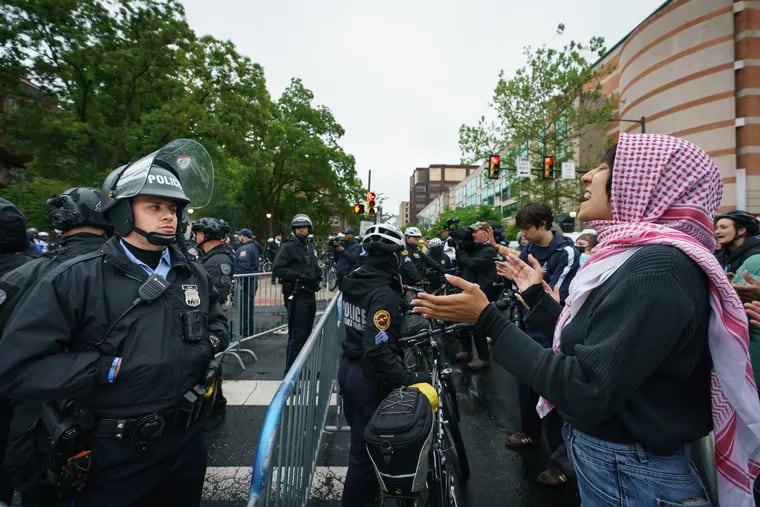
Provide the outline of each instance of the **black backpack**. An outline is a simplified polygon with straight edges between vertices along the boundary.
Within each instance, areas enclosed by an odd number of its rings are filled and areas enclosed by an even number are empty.
[[[429,455],[433,431],[433,412],[429,401],[422,392],[414,388],[403,387],[394,390],[381,402],[366,427],[364,433],[366,448],[374,467],[380,486],[385,493],[396,495],[407,495],[423,490],[429,466]]]

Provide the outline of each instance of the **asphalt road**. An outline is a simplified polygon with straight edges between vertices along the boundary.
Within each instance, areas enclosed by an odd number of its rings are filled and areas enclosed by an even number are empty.
[[[517,452],[504,448],[503,443],[504,436],[518,430],[517,383],[513,376],[498,366],[479,374],[473,374],[460,365],[456,369],[462,432],[471,466],[471,477],[465,492],[466,506],[516,506],[523,507],[576,506],[580,503],[571,487],[550,488],[537,483],[534,478],[545,466],[540,449]],[[225,385],[225,393],[231,401],[225,422],[218,428],[209,432],[210,461],[203,507],[228,507],[245,505],[251,466],[268,402],[281,376],[285,358],[286,335],[271,334],[247,343],[258,355],[259,361],[254,363],[246,359],[247,368],[242,371],[234,360],[226,359],[225,364],[229,388]],[[340,505],[339,499],[348,458],[348,433],[344,431],[324,433],[318,464],[318,474],[313,486],[310,507],[332,507]],[[328,424],[335,423],[335,411],[329,415]],[[230,395],[237,388],[243,395]]]

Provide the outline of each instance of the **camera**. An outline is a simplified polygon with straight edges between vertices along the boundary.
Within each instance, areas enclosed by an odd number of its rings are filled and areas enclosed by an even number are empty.
[[[450,230],[454,227],[459,224],[460,219],[457,217],[453,217],[448,219],[447,219],[445,223],[445,229]]]
[[[344,240],[341,238],[334,236],[332,236],[328,238],[328,246],[333,249],[337,247],[342,245]]]

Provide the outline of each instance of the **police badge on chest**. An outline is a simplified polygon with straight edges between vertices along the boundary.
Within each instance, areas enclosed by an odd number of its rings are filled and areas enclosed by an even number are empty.
[[[182,285],[182,289],[184,290],[185,302],[188,306],[192,307],[196,307],[200,305],[201,301],[200,296],[197,285]]]

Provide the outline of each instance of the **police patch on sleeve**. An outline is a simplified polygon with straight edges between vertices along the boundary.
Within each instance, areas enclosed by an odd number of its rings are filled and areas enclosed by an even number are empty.
[[[247,252],[245,250],[241,250],[239,253],[240,258],[241,257],[243,257],[247,256]]]
[[[387,330],[390,326],[391,320],[389,312],[385,310],[378,310],[373,317],[373,322],[376,328],[382,331]]]
[[[379,345],[383,343],[386,343],[389,339],[388,335],[384,332],[386,331],[381,330],[376,334],[375,339],[375,345]]]
[[[181,285],[184,291],[185,297],[185,302],[188,306],[193,307],[198,307],[201,303],[200,294],[196,285]]]
[[[220,266],[220,270],[222,274],[227,275],[231,273],[232,269],[231,265],[226,263],[222,263]]]

